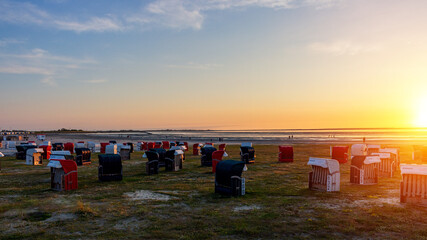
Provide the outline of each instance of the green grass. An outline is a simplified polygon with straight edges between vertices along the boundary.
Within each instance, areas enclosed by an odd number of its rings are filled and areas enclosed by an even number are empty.
[[[146,159],[142,159],[142,152],[133,153],[131,160],[124,162],[124,180],[120,182],[99,182],[97,178],[97,154],[92,155],[93,160],[91,165],[78,168],[79,190],[64,192],[57,192],[50,190],[50,174],[45,161],[43,166],[25,166],[23,161],[8,157],[2,159],[2,169],[0,173],[0,239],[79,239],[83,238],[98,239],[242,239],[281,239],[285,238],[300,239],[320,238],[335,239],[369,238],[394,239],[427,239],[427,211],[421,206],[398,203],[400,178],[398,174],[393,178],[381,178],[379,185],[369,186],[358,186],[349,184],[349,164],[341,166],[341,191],[337,193],[329,193],[309,191],[307,181],[310,168],[307,164],[308,156],[327,157],[329,153],[329,146],[320,144],[312,145],[295,145],[295,163],[277,163],[277,146],[269,145],[259,145],[255,146],[257,156],[256,163],[248,166],[249,170],[244,173],[246,180],[246,196],[234,198],[214,194],[214,176],[209,167],[200,167],[200,157],[191,155],[188,151],[183,170],[178,172],[161,172],[157,175],[147,176],[144,171]],[[175,197],[168,201],[147,200],[133,201],[124,195],[139,190],[147,190]],[[401,146],[401,157],[403,162],[410,162],[411,150],[410,146]],[[239,160],[239,146],[228,146],[229,159]],[[50,217],[61,215],[72,216],[72,219],[49,221]],[[244,206],[256,207],[252,210],[234,211],[235,208]]]

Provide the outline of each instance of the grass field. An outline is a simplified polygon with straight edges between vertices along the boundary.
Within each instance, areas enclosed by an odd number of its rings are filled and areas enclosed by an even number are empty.
[[[209,167],[200,167],[200,157],[190,155],[191,151],[187,152],[183,170],[178,172],[166,172],[162,169],[159,175],[147,176],[142,152],[132,153],[132,159],[123,163],[124,180],[120,182],[99,182],[97,178],[97,154],[92,155],[93,160],[91,165],[78,168],[79,189],[67,192],[57,192],[50,190],[50,174],[46,161],[43,166],[26,166],[23,161],[8,157],[1,159],[0,186],[0,239],[160,239],[281,239],[286,238],[303,239],[320,238],[337,239],[370,238],[393,239],[427,239],[427,210],[421,206],[399,203],[400,174],[392,178],[381,178],[377,186],[358,186],[349,184],[349,164],[341,165],[341,191],[337,193],[322,193],[308,190],[308,174],[311,168],[307,164],[309,156],[324,157],[329,156],[329,145],[294,145],[295,161],[291,163],[277,163],[277,145],[256,145],[256,163],[248,166],[248,171],[243,173],[246,180],[246,195],[238,198],[223,197],[214,193],[214,176]],[[412,148],[401,145],[401,162],[410,162]],[[227,151],[230,156],[226,159],[239,160],[239,146],[228,146]],[[142,196],[151,196],[152,199],[137,199]]]

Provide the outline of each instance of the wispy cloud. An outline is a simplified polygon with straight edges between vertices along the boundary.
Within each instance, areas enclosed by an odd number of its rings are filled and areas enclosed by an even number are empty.
[[[48,12],[41,9],[37,6],[31,3],[7,1],[8,0],[4,0],[0,2],[0,21],[2,21],[17,24],[28,24],[39,25],[45,27],[53,27],[58,29],[76,31],[74,32],[96,31],[96,32],[115,31],[122,29],[120,22],[112,16],[100,17],[91,17],[85,21],[68,19],[64,17],[56,16]]]
[[[41,82],[48,85],[55,86],[58,78],[65,75],[70,71],[84,68],[89,64],[95,64],[96,61],[84,58],[80,59],[65,57],[51,54],[47,51],[42,49],[37,48],[30,51],[32,52],[21,54],[0,54],[0,73],[11,74],[29,74],[41,76]]]
[[[50,75],[53,73],[49,70],[44,68],[27,66],[15,65],[10,65],[8,66],[4,66],[0,67],[0,73],[17,74],[29,74],[46,75]]]
[[[6,0],[0,0],[0,21],[16,24],[30,24],[77,32],[97,32],[120,31],[131,29],[141,29],[158,26],[176,29],[185,29],[189,28],[197,30],[201,29],[209,11],[232,9],[241,9],[251,7],[271,8],[276,10],[306,7],[312,7],[319,9],[333,6],[342,0],[157,0],[141,6],[140,10],[136,11],[132,9],[128,13],[117,16],[110,13],[106,13],[102,16],[90,16],[85,19],[78,19],[65,16],[57,16],[40,8],[35,4],[23,2],[17,2]]]
[[[330,54],[338,56],[341,55],[356,55],[365,53],[378,52],[382,47],[378,45],[370,45],[358,44],[351,41],[335,41],[333,42],[316,42],[308,45],[308,49],[313,52],[320,53]]]
[[[205,64],[190,62],[186,63],[188,64],[177,64],[179,65],[173,64],[167,65],[167,67],[172,68],[190,69],[207,70],[215,68],[221,66],[217,64]]]
[[[24,43],[24,41],[11,38],[2,38],[4,39],[0,39],[0,47],[2,47],[13,44],[20,44]]]
[[[94,79],[90,80],[83,80],[82,82],[94,84],[98,84],[108,82],[108,80],[106,79]]]

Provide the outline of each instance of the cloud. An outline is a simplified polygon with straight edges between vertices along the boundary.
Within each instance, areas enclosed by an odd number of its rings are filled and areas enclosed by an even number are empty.
[[[71,71],[84,68],[90,64],[96,64],[96,61],[89,59],[82,59],[72,58],[50,54],[47,50],[36,48],[27,53],[23,54],[0,54],[0,73],[11,74],[29,74],[41,76],[41,82],[48,85],[53,86],[57,86],[57,79],[66,75]]]
[[[82,82],[94,84],[98,84],[108,82],[108,80],[104,79],[94,79],[92,80],[86,80],[82,81]]]
[[[13,44],[19,44],[24,43],[24,41],[10,38],[2,38],[4,39],[0,39],[0,47],[2,47]]]
[[[308,49],[313,52],[317,53],[321,53],[330,54],[338,56],[343,55],[356,55],[366,53],[376,52],[380,50],[381,48],[380,46],[376,45],[367,45],[357,44],[350,41],[335,41],[333,42],[316,42],[309,45],[308,44]]]
[[[305,7],[312,7],[319,9],[330,7],[344,0],[156,0],[144,5],[137,11],[131,9],[128,13],[117,16],[107,13],[102,16],[90,16],[85,19],[78,19],[65,16],[57,16],[46,11],[31,3],[0,0],[0,21],[16,24],[27,24],[38,25],[44,27],[77,32],[98,32],[121,31],[132,29],[141,29],[159,26],[175,29],[192,29],[197,30],[201,29],[208,13],[214,11],[232,9],[242,9],[250,7],[256,7],[269,8],[277,10],[298,8]]]
[[[57,86],[57,82],[55,80],[52,76],[48,76],[44,77],[41,81],[41,83],[42,83],[52,86]]]
[[[17,65],[10,65],[8,66],[4,66],[0,67],[0,73],[17,74],[29,74],[46,75],[50,75],[53,73],[47,69],[38,67],[25,66]]]
[[[18,2],[4,0],[0,2],[0,21],[16,24],[26,24],[39,25],[45,27],[51,27],[63,30],[69,30],[77,32],[93,31],[97,32],[116,31],[123,29],[119,21],[113,17],[108,16],[106,17],[91,17],[85,21],[80,21],[68,19],[60,16],[55,16],[41,9],[32,3]]]
[[[221,66],[217,64],[203,64],[191,62],[188,62],[190,63],[180,65],[170,64],[172,65],[167,65],[167,67],[172,68],[190,69],[207,70],[215,68]]]
[[[79,22],[65,21],[57,20],[53,23],[60,29],[65,30],[69,30],[74,31],[79,33],[82,32],[91,31],[98,32],[111,31],[115,31],[122,30],[123,28],[120,23],[116,20],[111,18],[104,18],[94,17],[89,20],[90,21],[84,22]]]

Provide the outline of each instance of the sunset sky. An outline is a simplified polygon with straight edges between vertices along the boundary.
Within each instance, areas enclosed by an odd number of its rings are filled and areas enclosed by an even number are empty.
[[[397,127],[427,127],[427,1],[423,0],[161,0],[145,1],[55,0],[21,1],[0,0],[0,129],[28,129],[32,130],[65,128],[98,129],[239,129]]]

